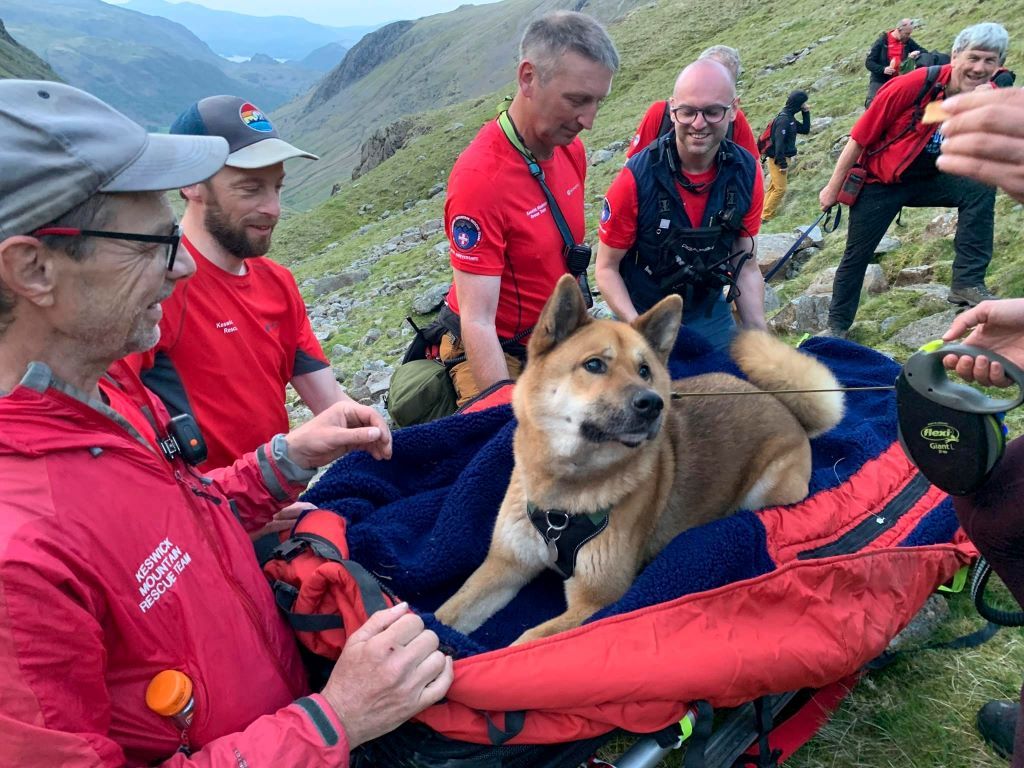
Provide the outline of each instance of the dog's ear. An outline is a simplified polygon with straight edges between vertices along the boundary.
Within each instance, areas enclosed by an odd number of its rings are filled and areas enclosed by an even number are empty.
[[[656,305],[633,321],[632,327],[642,334],[662,361],[666,363],[677,338],[682,317],[683,302],[679,295],[673,294],[659,301]]]
[[[580,327],[592,321],[587,313],[580,288],[575,279],[567,274],[560,278],[552,294],[547,301],[538,320],[528,346],[528,357],[536,357],[545,353],[566,339]]]

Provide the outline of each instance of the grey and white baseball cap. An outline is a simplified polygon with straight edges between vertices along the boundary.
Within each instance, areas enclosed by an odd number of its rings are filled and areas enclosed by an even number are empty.
[[[293,158],[320,159],[315,155],[302,150],[284,141],[269,120],[265,113],[249,101],[235,96],[219,95],[204,98],[195,103],[179,116],[170,127],[170,133],[205,136],[222,136],[228,141],[230,152],[225,165],[243,169],[263,168]]]
[[[26,234],[52,221],[97,193],[140,192],[175,189],[207,179],[222,167],[228,151],[227,143],[219,137],[175,136],[147,133],[140,125],[92,95],[68,85],[53,82],[0,79],[0,239],[19,234]]]

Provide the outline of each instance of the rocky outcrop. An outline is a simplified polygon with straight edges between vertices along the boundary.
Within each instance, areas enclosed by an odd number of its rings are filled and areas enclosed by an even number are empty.
[[[393,155],[411,139],[422,134],[424,130],[410,119],[402,119],[377,130],[361,146],[359,164],[352,171],[351,178],[354,180],[375,168]]]
[[[399,21],[387,25],[363,37],[358,43],[348,50],[340,64],[326,76],[312,94],[305,108],[307,113],[326,103],[345,87],[361,79],[377,66],[405,50],[412,42],[405,33],[415,24],[411,21]]]

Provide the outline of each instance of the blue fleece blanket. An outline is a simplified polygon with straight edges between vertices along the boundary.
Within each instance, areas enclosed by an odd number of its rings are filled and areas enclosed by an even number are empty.
[[[554,572],[544,573],[469,638],[437,623],[431,613],[458,588],[486,555],[494,520],[513,468],[512,442],[515,420],[510,406],[501,406],[476,414],[458,415],[425,425],[398,430],[394,437],[394,456],[389,462],[376,462],[364,453],[351,454],[333,465],[304,499],[341,513],[349,520],[349,541],[353,558],[371,570],[398,595],[410,602],[450,648],[465,656],[505,646],[525,630],[565,610],[562,582]],[[752,512],[740,512],[725,519],[681,533],[640,575],[625,596],[590,619],[625,612],[766,573],[775,567],[767,552],[764,528]],[[846,417],[836,429],[813,441],[812,493],[843,483],[866,461],[886,450],[897,437],[895,400],[893,392],[848,392]],[[892,385],[900,368],[894,361],[866,347],[830,338],[812,338],[802,347],[829,365],[844,386]],[[714,352],[696,335],[683,328],[669,362],[673,379],[711,371],[739,372],[730,360]],[[958,525],[948,500],[925,517],[902,544],[920,545],[950,540]]]

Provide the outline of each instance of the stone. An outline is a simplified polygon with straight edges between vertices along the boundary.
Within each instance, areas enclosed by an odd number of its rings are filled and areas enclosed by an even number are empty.
[[[464,124],[460,122],[454,122],[445,129],[445,132],[450,133],[457,131],[463,128]]]
[[[342,344],[335,344],[332,348],[332,357],[341,357],[350,355],[354,352],[352,348]]]
[[[883,236],[883,237],[875,249],[874,254],[886,254],[898,249],[901,245],[901,241],[897,238],[889,236]]]
[[[367,378],[365,385],[371,397],[375,397],[384,393],[388,390],[393,372],[387,371],[373,371]]]
[[[600,149],[591,153],[589,160],[589,165],[594,166],[609,161],[614,157],[614,153],[606,149]]]
[[[316,298],[334,292],[340,289],[366,280],[369,276],[369,271],[365,269],[352,269],[342,272],[313,280],[309,288],[309,296]]]
[[[836,271],[837,267],[829,267],[819,273],[805,291],[806,295],[831,295]]]
[[[879,264],[869,264],[866,271],[862,289],[872,294],[882,294],[890,288]]]
[[[892,337],[892,341],[910,349],[916,350],[926,343],[942,337],[956,315],[956,309],[951,308],[937,314],[913,322],[903,328]]]
[[[357,229],[357,234],[361,236],[366,234],[370,231],[371,227],[370,225],[362,225]]]
[[[450,247],[449,243],[447,239],[437,243],[433,246],[433,250],[436,254],[441,255],[448,255],[450,251]]]
[[[428,198],[432,198],[440,194],[445,191],[446,187],[445,183],[438,183],[433,186],[428,192]]]
[[[806,230],[808,232],[807,237],[805,237],[801,244],[801,248],[813,246],[821,246],[824,242],[824,236],[820,226],[816,225],[812,227],[804,226],[795,228],[793,232],[796,237],[800,237]]]
[[[796,236],[785,233],[776,233],[774,234],[758,234],[755,239],[756,243],[756,259],[759,268],[764,275],[776,265],[796,240]]]
[[[803,295],[794,299],[771,318],[768,322],[769,327],[777,332],[800,333],[815,333],[827,327],[828,318],[829,296],[821,295]]]
[[[764,308],[766,315],[778,311],[782,305],[778,293],[772,285],[765,285],[765,291]]]
[[[894,287],[903,287],[932,282],[935,276],[935,265],[921,265],[903,269],[898,274],[894,282]]]
[[[845,135],[835,142],[829,151],[829,156],[833,159],[837,159],[850,139],[849,135]]]
[[[442,218],[433,218],[422,223],[419,228],[419,233],[422,238],[425,239],[444,230],[444,223]]]
[[[829,127],[834,122],[834,118],[826,116],[819,117],[813,118],[812,117],[810,131],[811,129],[811,134],[817,134]],[[821,81],[820,80],[814,84],[814,90],[822,90],[818,86]],[[825,78],[821,79],[831,82],[832,78]]]
[[[377,341],[382,334],[379,328],[370,328],[367,332],[362,342],[363,347],[371,345]]]
[[[950,238],[955,237],[958,221],[958,213],[955,209],[940,214],[934,217],[924,229],[924,237],[927,239]]]
[[[450,288],[450,283],[446,282],[432,286],[414,299],[412,305],[413,312],[419,315],[425,315],[433,312],[439,309]]]

